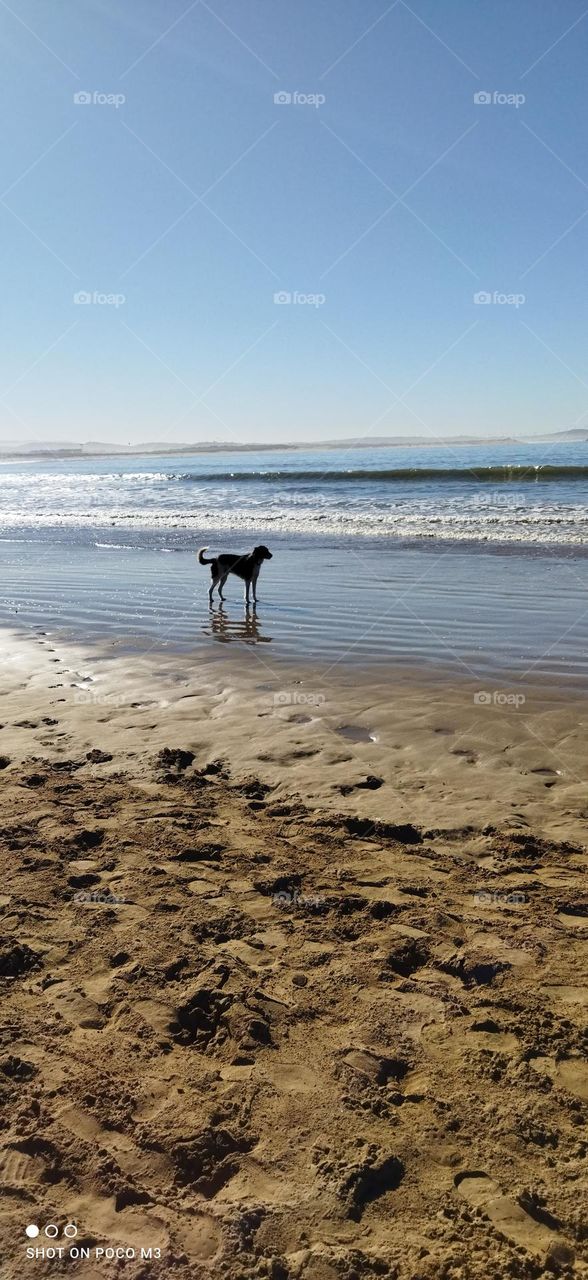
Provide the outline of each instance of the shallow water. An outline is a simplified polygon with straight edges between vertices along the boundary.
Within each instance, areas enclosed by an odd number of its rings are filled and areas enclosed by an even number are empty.
[[[84,545],[77,536],[68,542],[62,529],[46,540],[0,540],[1,591],[0,618],[7,623],[60,630],[73,639],[104,638],[116,646],[199,653],[222,645],[233,654],[240,645],[254,649],[260,661],[260,676],[281,660],[301,659],[323,667],[402,663],[464,677],[543,680],[550,684],[588,683],[588,558],[545,551],[528,554],[513,550],[504,553],[445,545],[403,546],[395,542],[327,543],[311,538],[273,538],[274,558],[261,569],[257,610],[244,610],[240,581],[228,579],[225,605],[208,609],[209,570],[199,566],[192,551],[173,551],[154,535],[153,546],[120,547],[91,536]],[[240,550],[238,538],[231,538],[227,548]]]

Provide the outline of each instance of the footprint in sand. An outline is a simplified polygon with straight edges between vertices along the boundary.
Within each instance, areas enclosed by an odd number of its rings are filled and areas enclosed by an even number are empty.
[[[536,1056],[529,1059],[529,1065],[538,1073],[548,1076],[555,1085],[575,1097],[588,1101],[588,1067],[583,1059],[571,1057],[559,1060],[546,1056]]]
[[[557,902],[558,919],[565,925],[583,928],[588,927],[588,899],[577,896],[571,896],[566,900],[561,900]],[[549,884],[554,884],[554,876],[549,872],[541,877]],[[562,878],[559,882],[564,889],[570,881],[565,876],[565,871]],[[555,883],[559,883],[556,878]]]
[[[171,1177],[172,1171],[171,1163],[163,1153],[144,1150],[125,1134],[114,1129],[104,1129],[94,1116],[74,1106],[68,1106],[58,1114],[59,1122],[76,1137],[96,1147],[103,1148],[114,1156],[119,1166],[128,1176],[141,1181],[143,1185],[156,1192],[161,1184],[161,1179]]]
[[[4,1186],[4,1195],[12,1191],[13,1196],[17,1191],[20,1196],[37,1183],[45,1171],[45,1165],[43,1160],[19,1149],[16,1144],[0,1152],[0,1180]]]
[[[75,1027],[86,1029],[102,1029],[105,1025],[105,1017],[101,1014],[97,1005],[81,993],[74,990],[69,983],[64,981],[55,983],[44,992],[45,996],[54,1006],[56,1010],[66,1022]]]
[[[500,1052],[506,1054],[514,1054],[519,1047],[519,1040],[514,1034],[504,1029],[490,1017],[477,1020],[470,1026],[468,1034],[472,1036],[477,1047],[495,1052]]]
[[[530,1216],[516,1201],[503,1194],[500,1187],[483,1171],[467,1170],[456,1175],[454,1183],[459,1195],[463,1197],[473,1207],[482,1211],[490,1220],[499,1232],[516,1245],[536,1254],[558,1250],[562,1254],[567,1248],[564,1241],[550,1229]]]
[[[169,1243],[169,1235],[166,1226],[156,1213],[144,1212],[126,1208],[122,1209],[117,1208],[116,1197],[102,1198],[92,1193],[87,1195],[73,1197],[64,1204],[64,1211],[70,1220],[77,1221],[83,1224],[84,1228],[100,1239],[107,1241],[110,1246],[124,1246],[133,1248],[138,1251],[149,1241],[150,1246],[166,1250]]]

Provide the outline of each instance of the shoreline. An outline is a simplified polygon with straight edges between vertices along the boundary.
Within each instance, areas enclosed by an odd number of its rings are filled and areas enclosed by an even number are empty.
[[[364,530],[325,527],[323,516],[316,517],[316,527],[309,528],[311,520],[305,518],[302,524],[287,527],[285,523],[280,526],[274,518],[256,523],[257,517],[248,517],[239,524],[230,513],[222,519],[209,511],[205,524],[200,513],[193,515],[193,526],[187,523],[185,513],[173,523],[164,523],[174,518],[164,514],[159,522],[147,523],[143,513],[126,517],[107,518],[97,523],[94,516],[88,516],[88,522],[83,524],[77,511],[57,525],[52,515],[43,518],[36,516],[34,523],[0,523],[0,543],[44,541],[47,535],[81,531],[87,541],[80,542],[80,546],[92,546],[92,535],[103,535],[112,530],[127,531],[128,535],[137,534],[137,550],[150,538],[180,538],[195,545],[213,533],[228,537],[253,539],[269,537],[287,543],[314,543],[327,550],[343,546],[351,548],[357,543],[363,548],[373,543],[379,550],[404,551],[458,552],[533,557],[550,556],[563,559],[585,559],[588,555],[588,545],[584,534],[578,534],[577,542],[566,532],[565,541],[530,540],[526,541],[500,536],[494,540],[489,534],[476,537],[459,533],[440,535],[435,532],[395,533],[386,528],[380,532],[374,527]],[[185,545],[170,550],[186,550]]]
[[[546,688],[588,689],[588,617],[582,603],[587,580],[585,557],[547,553],[501,555],[477,548],[476,553],[438,546],[400,546],[372,541],[361,548],[344,541],[271,538],[274,555],[261,574],[257,609],[244,610],[241,583],[229,578],[222,608],[216,596],[213,610],[208,609],[209,572],[197,564],[195,551],[200,542],[181,533],[146,539],[109,532],[83,546],[63,536],[58,542],[36,538],[0,543],[3,577],[0,624],[53,631],[64,643],[103,643],[116,651],[160,650],[207,665],[211,652],[225,646],[247,664],[264,663],[278,671],[284,661],[319,670],[350,669],[359,680],[377,669],[376,679],[408,669],[458,679],[469,674],[479,689],[543,682]],[[218,544],[209,533],[198,540]]]
[[[149,538],[182,538],[193,547],[213,532],[220,532],[228,538],[265,538],[269,535],[280,543],[318,545],[326,550],[352,548],[358,542],[363,549],[373,547],[391,552],[460,552],[492,556],[519,556],[529,558],[584,559],[588,557],[588,544],[585,540],[550,543],[538,541],[493,540],[488,538],[463,538],[459,535],[442,538],[436,534],[392,534],[387,530],[383,532],[347,532],[321,529],[279,529],[271,524],[214,526],[214,517],[208,517],[208,525],[191,527],[179,522],[175,525],[141,525],[141,518],[129,515],[127,524],[106,521],[97,525],[94,517],[88,517],[88,525],[80,525],[78,512],[69,524],[44,524],[36,518],[35,524],[27,525],[0,524],[0,544],[45,540],[47,534],[59,535],[72,529],[88,536],[79,546],[104,549],[144,550],[143,544]],[[115,530],[127,530],[127,535],[137,534],[137,543],[95,543],[94,535],[104,536]],[[159,548],[168,553],[180,553],[187,549],[186,545]],[[65,543],[74,545],[74,539],[64,539]]]
[[[588,775],[588,697],[573,688],[531,680],[483,684],[467,672],[427,671],[404,664],[371,667],[363,674],[335,663],[325,666],[284,658],[268,661],[257,645],[207,646],[196,665],[191,655],[150,645],[141,651],[102,643],[80,646],[42,629],[25,633],[1,628],[0,640],[3,656],[0,692],[4,725],[0,740],[12,739],[10,755],[18,763],[40,750],[53,764],[98,749],[112,753],[114,763],[106,769],[147,767],[155,751],[166,749],[192,750],[201,762],[228,759],[235,780],[256,774],[282,798],[302,797],[311,808],[397,822],[401,812],[424,827],[481,827],[511,820],[563,839],[570,832],[579,839],[585,819],[585,786]]]

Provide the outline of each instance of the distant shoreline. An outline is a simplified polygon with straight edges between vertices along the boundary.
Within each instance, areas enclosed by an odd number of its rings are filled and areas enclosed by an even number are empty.
[[[346,449],[351,450],[383,448],[430,448],[446,446],[461,447],[555,443],[588,443],[588,432],[571,435],[565,431],[536,437],[449,437],[433,441],[421,438],[414,439],[398,438],[374,438],[269,444],[249,443],[242,444],[206,443],[195,445],[177,444],[168,448],[139,445],[126,447],[114,446],[69,448],[65,446],[57,448],[4,450],[0,444],[0,463],[14,461],[80,460],[108,458],[183,456],[222,453],[321,451]]]

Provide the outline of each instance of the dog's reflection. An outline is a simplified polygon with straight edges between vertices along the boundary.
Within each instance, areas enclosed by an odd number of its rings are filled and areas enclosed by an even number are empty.
[[[204,626],[205,633],[210,634],[218,641],[226,643],[237,641],[251,644],[260,643],[271,643],[272,637],[261,634],[260,623],[255,605],[251,606],[247,605],[242,616],[238,618],[231,619],[222,605],[218,607],[210,607],[209,611],[210,627]]]

